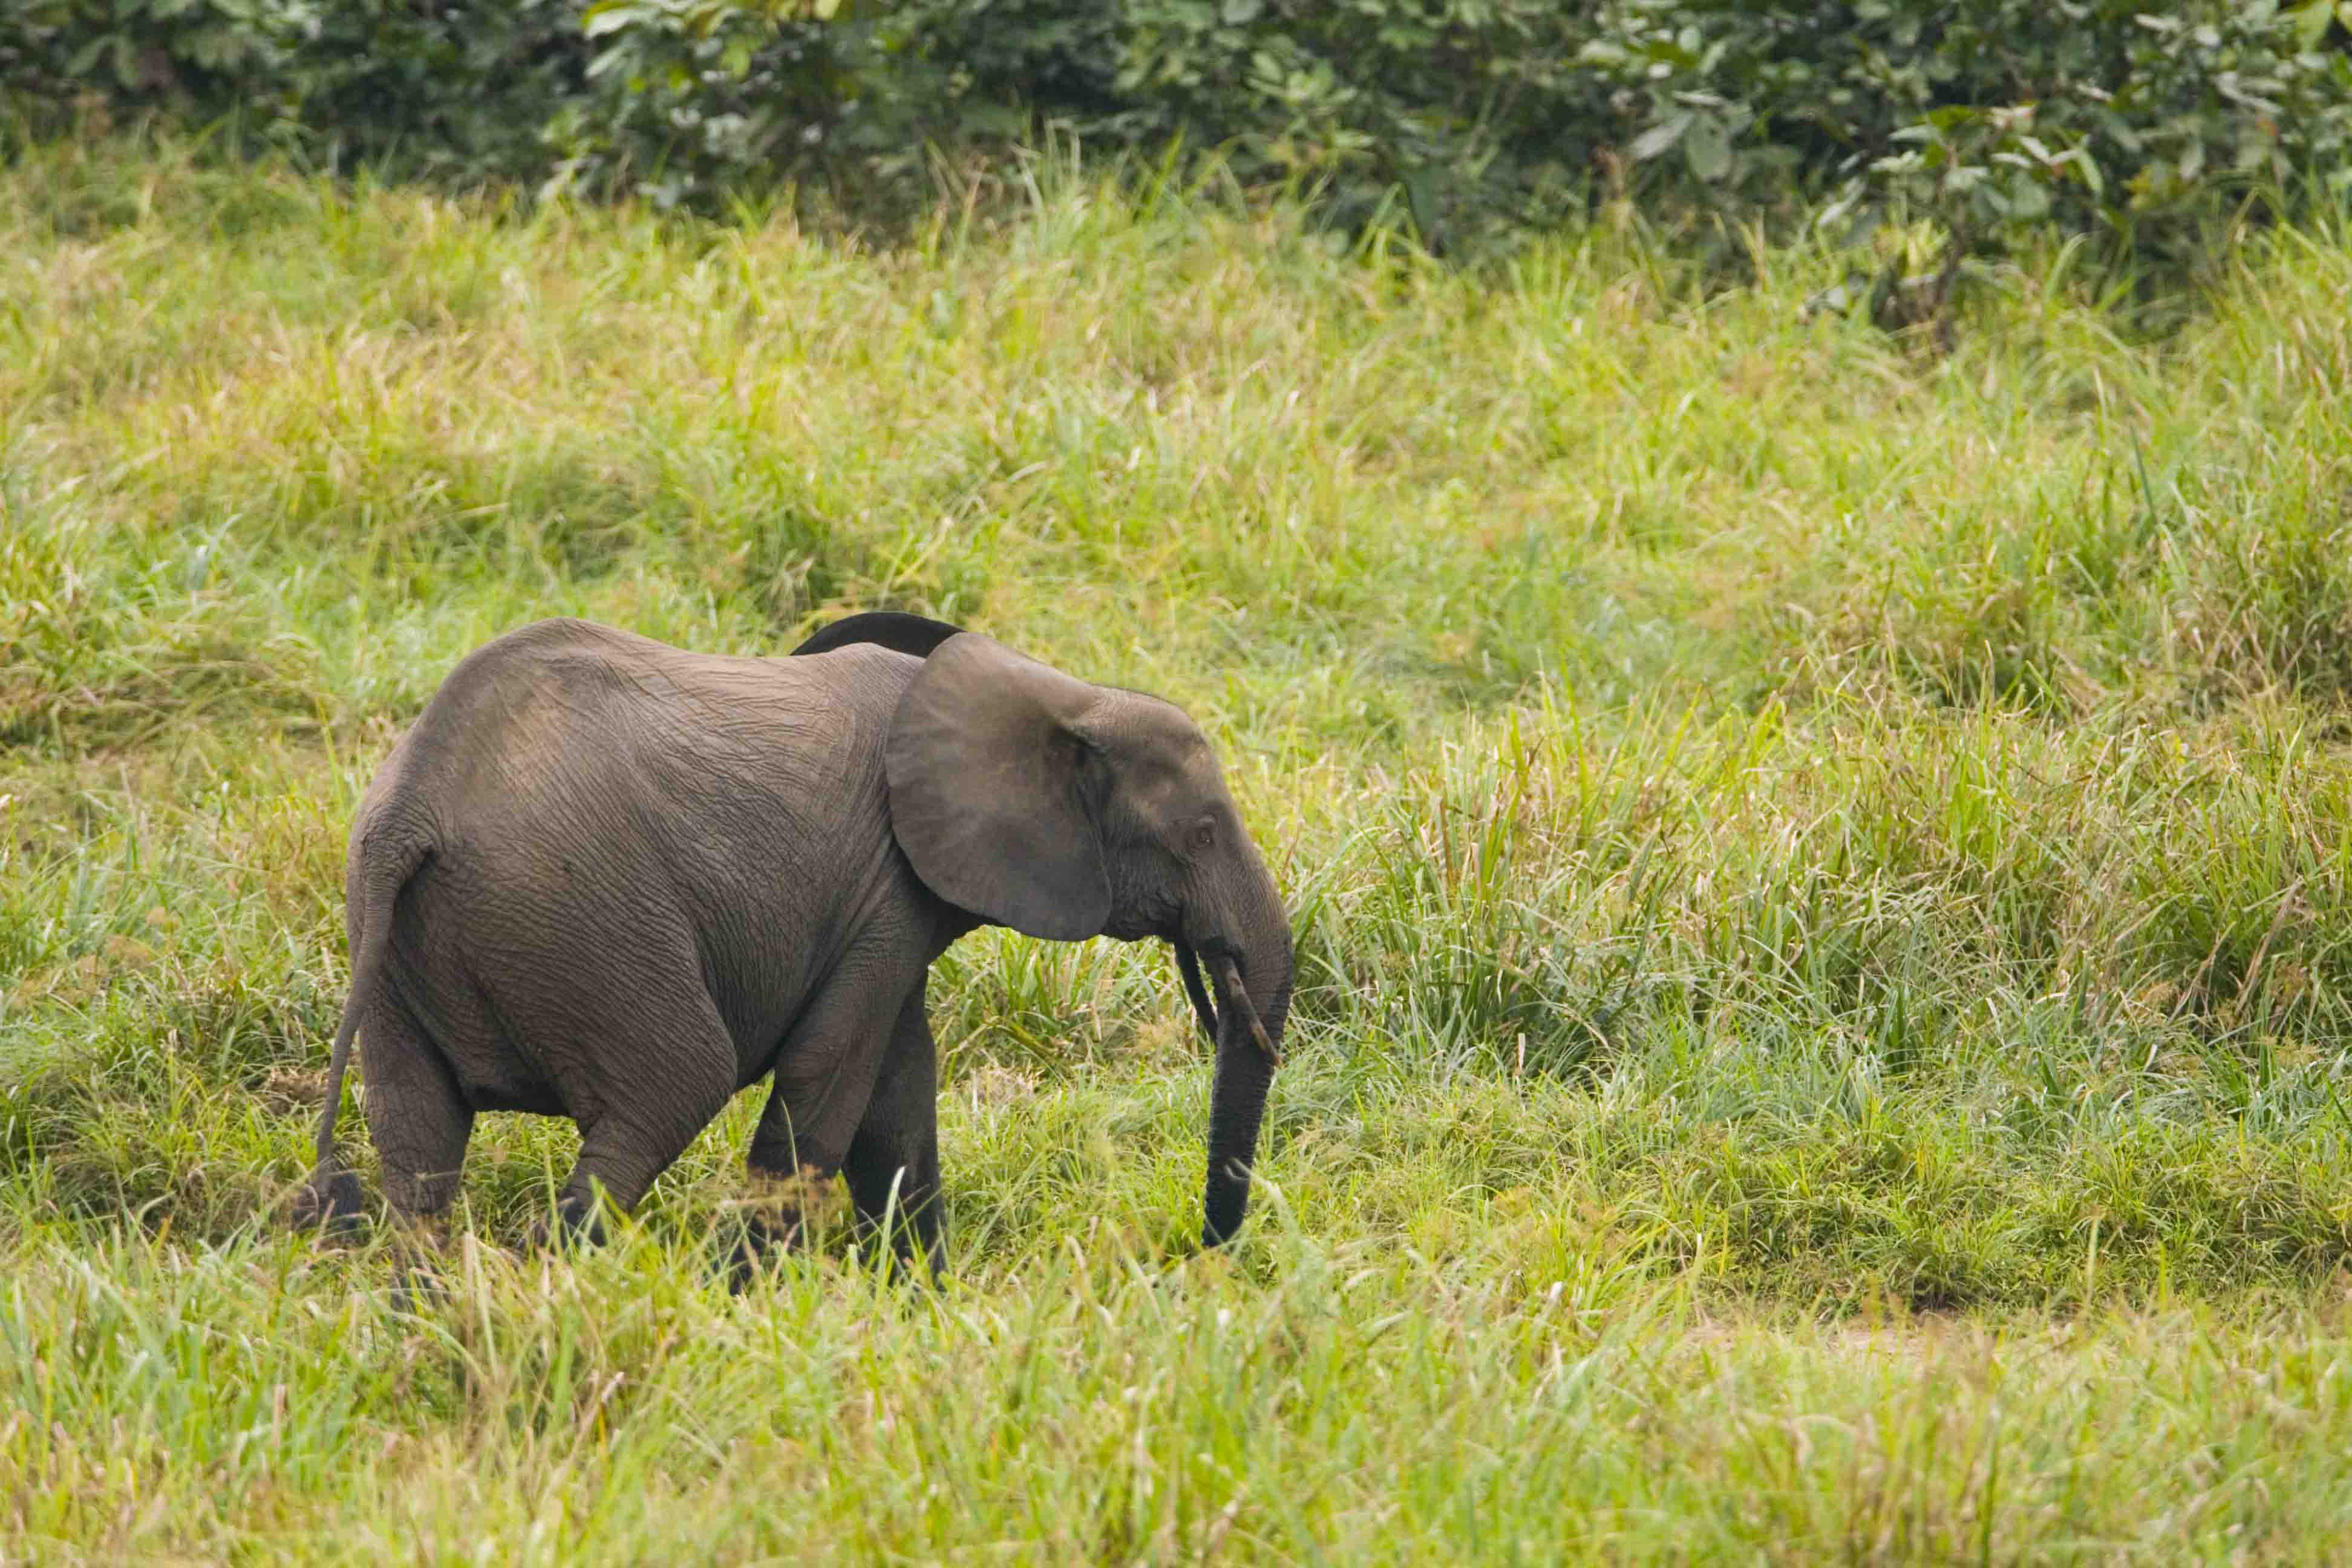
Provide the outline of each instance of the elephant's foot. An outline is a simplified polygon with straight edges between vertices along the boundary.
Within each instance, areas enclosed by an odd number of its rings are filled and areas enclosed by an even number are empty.
[[[363,1198],[356,1173],[338,1170],[322,1183],[313,1180],[297,1192],[291,1203],[290,1220],[295,1228],[316,1230],[331,1237],[351,1236],[364,1226]]]
[[[600,1247],[605,1239],[605,1232],[597,1200],[567,1193],[560,1196],[552,1214],[535,1222],[526,1236],[526,1249],[532,1251],[558,1251],[578,1247]]]
[[[816,1165],[804,1165],[795,1173],[787,1174],[751,1168],[747,1194],[730,1205],[740,1219],[724,1264],[730,1292],[740,1293],[774,1253],[802,1248],[831,1225],[843,1206],[843,1194],[835,1176]]]
[[[740,1295],[749,1288],[766,1264],[773,1247],[772,1244],[746,1226],[735,1237],[724,1255],[720,1267],[730,1295]]]
[[[856,1228],[856,1242],[868,1268],[890,1270],[893,1278],[939,1287],[948,1283],[944,1257],[935,1224],[929,1226],[893,1208],[887,1225],[881,1217],[860,1215]]]
[[[393,1244],[396,1260],[393,1303],[396,1310],[415,1314],[448,1299],[451,1292],[439,1264],[451,1247],[449,1226],[445,1215],[424,1216],[402,1216],[399,1232]]]

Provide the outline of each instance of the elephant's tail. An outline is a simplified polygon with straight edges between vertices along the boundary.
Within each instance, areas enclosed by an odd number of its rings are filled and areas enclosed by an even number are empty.
[[[353,910],[355,928],[350,990],[332,1047],[316,1140],[316,1162],[310,1182],[297,1201],[298,1218],[329,1226],[357,1218],[361,1205],[357,1178],[341,1169],[336,1150],[335,1131],[352,1047],[362,1020],[379,995],[397,894],[433,851],[429,839],[421,835],[380,837],[373,831],[362,841],[360,903]]]

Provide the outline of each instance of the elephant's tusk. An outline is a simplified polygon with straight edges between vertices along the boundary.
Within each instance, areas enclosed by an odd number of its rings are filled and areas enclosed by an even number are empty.
[[[1243,983],[1236,963],[1231,956],[1223,956],[1215,960],[1219,976],[1226,989],[1226,1007],[1229,1014],[1236,1014],[1248,1029],[1251,1037],[1270,1066],[1279,1067],[1280,1056],[1265,1031]]]
[[[1181,980],[1198,1022],[1213,1048],[1219,1037],[1220,1024],[1217,1013],[1204,986],[1194,949],[1181,942],[1174,944]]]

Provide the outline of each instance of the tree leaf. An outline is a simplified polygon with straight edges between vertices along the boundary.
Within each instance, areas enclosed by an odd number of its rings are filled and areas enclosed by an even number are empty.
[[[1638,163],[1650,161],[1672,149],[1696,118],[1691,112],[1682,112],[1647,129],[1635,138],[1629,151],[1633,160]]]
[[[1701,180],[1712,184],[1722,181],[1731,173],[1734,161],[1728,138],[1719,119],[1711,114],[1696,117],[1682,142],[1691,171]]]
[[[593,5],[583,15],[582,26],[583,36],[593,39],[625,28],[636,20],[635,7],[623,0],[607,0],[607,3]]]
[[[2336,0],[2310,0],[2307,4],[2294,8],[2292,13],[2299,47],[2307,50],[2315,48],[2327,31],[2337,8]]]

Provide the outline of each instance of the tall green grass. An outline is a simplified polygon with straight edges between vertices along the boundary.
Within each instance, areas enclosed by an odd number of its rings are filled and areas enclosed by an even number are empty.
[[[34,153],[0,177],[0,1553],[51,1558],[802,1559],[1007,1554],[1045,1559],[2329,1560],[2344,1545],[2352,973],[2351,244],[2336,227],[2256,236],[2177,331],[2137,336],[2052,258],[1981,308],[1947,359],[1801,307],[1839,258],[1760,253],[1755,289],[1720,294],[1637,225],[1604,225],[1473,276],[1181,191],[1057,173],[1017,220],[939,223],[887,252],[775,221],[712,229],[619,210],[497,208],[104,145]],[[740,1105],[698,1142],[607,1251],[578,1261],[509,1256],[571,1158],[566,1124],[488,1117],[477,1135],[446,1298],[403,1305],[380,1244],[329,1251],[280,1234],[346,975],[337,871],[369,771],[465,651],[530,617],[578,613],[707,649],[779,652],[829,614],[890,604],[956,617],[1086,676],[1167,693],[1208,727],[1297,913],[1303,973],[1250,1237],[1232,1258],[1193,1258],[1207,1078],[1163,954],[973,936],[933,984],[954,1287],[939,1296],[880,1279],[835,1244],[730,1301],[711,1279],[752,1110]]]

